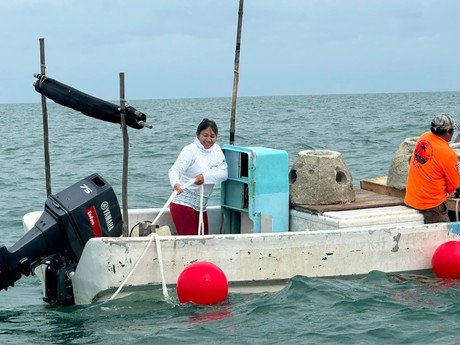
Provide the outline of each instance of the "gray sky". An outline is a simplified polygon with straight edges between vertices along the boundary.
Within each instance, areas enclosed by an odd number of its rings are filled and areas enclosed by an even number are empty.
[[[231,97],[239,0],[15,0],[0,0],[0,70],[1,74],[0,103],[40,102],[40,96],[33,90],[34,74],[40,71],[39,38],[45,38],[47,76],[102,99],[117,100],[119,96],[119,72],[125,72],[127,100],[146,99],[212,97]],[[460,0],[245,0],[240,61],[239,96],[291,95],[437,91],[460,91],[459,49],[460,29]]]

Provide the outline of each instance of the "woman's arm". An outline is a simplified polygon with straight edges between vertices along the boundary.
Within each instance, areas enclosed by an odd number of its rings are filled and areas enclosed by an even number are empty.
[[[186,171],[189,167],[193,159],[193,155],[188,145],[182,149],[173,165],[171,167],[168,172],[168,176],[170,181],[171,187],[175,188],[177,184],[181,185],[181,177]]]

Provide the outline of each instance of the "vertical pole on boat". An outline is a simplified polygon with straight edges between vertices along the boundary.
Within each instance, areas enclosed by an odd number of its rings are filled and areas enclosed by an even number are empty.
[[[120,105],[121,121],[121,125],[123,140],[123,162],[122,185],[122,197],[123,219],[122,234],[124,237],[128,237],[128,216],[127,193],[127,180],[128,168],[129,146],[129,139],[127,131],[125,106],[126,108],[125,93],[125,81],[124,74],[122,71],[119,75],[120,87]]]
[[[42,94],[41,97],[42,114],[44,145],[45,174],[46,182],[46,193],[48,197],[52,193],[51,186],[50,162],[49,147],[48,122],[47,106],[46,101],[46,96]],[[39,38],[40,52],[40,72],[42,76],[45,76],[46,74],[45,51],[44,38]]]
[[[232,145],[234,144],[235,134],[236,110],[237,97],[239,74],[239,63],[240,49],[241,33],[243,13],[243,6],[244,0],[240,0],[239,3],[238,19],[237,34],[235,54],[234,65],[234,73],[233,88],[232,101],[231,114],[230,137],[230,144]]]

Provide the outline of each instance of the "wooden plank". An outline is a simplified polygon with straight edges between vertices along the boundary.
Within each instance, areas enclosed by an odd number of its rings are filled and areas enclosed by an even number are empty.
[[[380,194],[383,194],[397,197],[404,201],[405,194],[405,190],[400,190],[393,187],[387,186],[387,176],[380,177],[372,178],[371,179],[360,181],[361,188],[370,191]],[[447,197],[447,206],[450,211],[455,211],[460,209],[460,206],[457,205],[457,200],[454,195]]]
[[[355,201],[350,203],[341,204],[321,205],[292,205],[292,208],[300,211],[304,211],[321,214],[325,212],[334,211],[338,211],[359,209],[379,207],[394,206],[403,205],[402,199],[397,197],[383,194],[376,193],[368,190],[361,189],[357,189],[355,192]]]
[[[405,190],[401,190],[396,188],[387,186],[387,176],[381,176],[383,177],[378,177],[366,180],[360,181],[360,185],[361,189],[372,191],[379,194],[383,194],[393,196],[404,199],[405,194]]]

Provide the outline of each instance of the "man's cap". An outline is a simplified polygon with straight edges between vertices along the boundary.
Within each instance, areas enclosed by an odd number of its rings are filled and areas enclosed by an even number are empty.
[[[443,113],[444,114],[439,114],[434,117],[431,123],[431,127],[435,130],[441,130],[458,129],[458,126],[453,119],[451,115]]]

